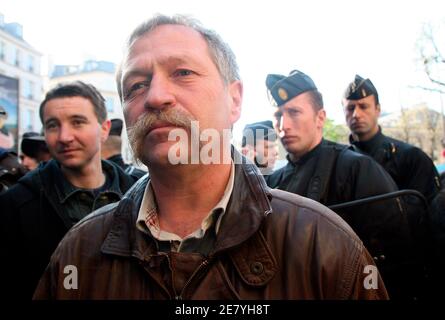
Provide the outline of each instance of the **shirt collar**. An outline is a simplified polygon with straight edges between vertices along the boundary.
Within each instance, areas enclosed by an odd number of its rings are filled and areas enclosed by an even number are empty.
[[[385,137],[382,133],[380,125],[378,128],[378,132],[370,139],[366,141],[358,141],[354,140],[352,135],[350,135],[350,143],[356,146],[361,150],[369,154],[373,154],[380,148],[383,143],[385,139]]]
[[[294,158],[292,154],[287,154],[287,158],[288,162],[295,166],[296,165],[301,165],[305,163],[310,159],[318,155],[321,149],[321,145],[326,142],[324,141],[326,140],[322,139],[319,144],[315,146],[315,147],[305,154],[299,158],[297,159]]]
[[[222,219],[225,213],[233,190],[235,171],[234,164],[232,160],[230,176],[223,195],[220,200],[203,220],[200,228],[182,240],[178,235],[159,229],[159,224],[157,210],[157,205],[151,182],[149,181],[145,189],[136,224],[137,228],[144,233],[149,233],[158,240],[165,241],[181,241],[188,238],[202,238],[207,230],[213,226],[214,226],[216,234],[219,231]]]
[[[56,161],[54,161],[51,170],[54,177],[62,177],[59,179],[55,179],[55,187],[60,203],[66,202],[67,200],[78,192],[87,190],[85,189],[79,188],[71,184],[65,177],[62,172],[60,168],[60,164]],[[102,193],[108,192],[110,193],[114,193],[120,196],[123,194],[120,190],[118,173],[113,166],[105,161],[101,161],[103,173],[105,174],[106,179],[110,179],[111,181],[108,189],[103,191]]]

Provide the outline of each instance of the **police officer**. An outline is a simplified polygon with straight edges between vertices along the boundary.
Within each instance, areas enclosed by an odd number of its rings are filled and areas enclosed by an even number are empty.
[[[360,76],[356,75],[354,80],[347,87],[342,100],[347,124],[351,131],[350,141],[358,150],[369,155],[381,165],[389,173],[400,189],[413,189],[418,191],[423,194],[430,203],[440,189],[440,181],[438,173],[431,159],[420,149],[412,145],[384,135],[378,123],[378,118],[381,111],[377,90],[371,81]]]
[[[272,173],[278,156],[277,136],[275,130],[274,130],[272,121],[268,120],[247,124],[243,130],[243,132],[241,153],[254,163],[260,170],[263,175],[267,175]]]
[[[101,154],[102,159],[108,160],[113,162],[118,165],[128,174],[137,180],[146,174],[147,172],[144,171],[124,162],[122,156],[121,152],[122,146],[122,140],[121,135],[123,127],[123,120],[115,118],[111,120],[111,127],[109,135],[107,139],[102,143]]]
[[[416,244],[422,252],[427,274],[424,295],[431,295],[434,290],[440,286],[438,282],[444,282],[439,265],[439,261],[444,261],[443,240],[445,236],[445,231],[439,226],[443,212],[437,204],[441,202],[439,193],[441,185],[438,173],[431,159],[420,149],[412,145],[384,135],[378,123],[378,118],[381,111],[378,93],[371,80],[356,76],[346,89],[342,101],[347,124],[351,131],[350,142],[355,150],[373,157],[391,176],[401,190],[408,189],[419,191],[425,198],[427,203],[416,197],[408,195],[403,197],[403,203],[412,233],[415,239]],[[432,209],[427,207],[434,202]]]
[[[389,175],[371,158],[352,151],[348,147],[323,139],[323,127],[326,116],[322,96],[312,79],[301,71],[295,70],[288,76],[273,74],[267,75],[266,84],[273,102],[276,106],[275,115],[275,127],[287,152],[288,164],[265,179],[270,187],[277,188],[311,198],[328,206],[396,191],[397,187]],[[417,272],[417,261],[411,250],[412,241],[407,222],[395,200],[391,199],[385,201],[335,210],[356,232],[374,257],[381,272],[391,298],[412,297],[415,293],[411,291],[417,275],[412,273],[411,264]],[[407,285],[405,276],[408,268],[414,281]]]

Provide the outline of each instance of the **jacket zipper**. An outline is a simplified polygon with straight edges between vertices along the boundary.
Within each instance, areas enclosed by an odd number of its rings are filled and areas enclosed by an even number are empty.
[[[200,265],[193,273],[187,281],[182,289],[180,294],[175,296],[175,300],[181,300],[183,299],[183,295],[185,290],[198,273],[200,271],[209,264],[209,260],[211,259],[205,259]]]

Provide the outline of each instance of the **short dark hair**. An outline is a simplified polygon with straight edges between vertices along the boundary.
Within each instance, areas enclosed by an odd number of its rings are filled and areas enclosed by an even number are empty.
[[[73,81],[75,82],[63,83],[59,84],[54,88],[47,92],[45,98],[40,105],[39,113],[42,124],[44,123],[43,118],[44,108],[46,103],[52,99],[68,97],[75,97],[79,96],[87,99],[91,102],[94,108],[94,112],[97,118],[99,123],[104,122],[107,118],[107,111],[105,105],[105,99],[101,94],[93,85],[85,83],[81,81]]]
[[[321,93],[317,90],[310,90],[312,91],[307,91],[310,97],[314,111],[317,112],[322,109],[324,108],[323,98]]]

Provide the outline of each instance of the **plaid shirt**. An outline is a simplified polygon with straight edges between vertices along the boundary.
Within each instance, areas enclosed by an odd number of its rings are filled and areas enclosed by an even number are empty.
[[[203,239],[205,234],[213,228],[216,234],[219,230],[220,225],[232,193],[234,182],[234,164],[232,161],[230,177],[224,192],[223,196],[220,200],[203,220],[200,228],[184,238],[182,238],[175,234],[160,229],[159,220],[154,192],[150,182],[147,184],[139,211],[138,217],[136,225],[139,230],[147,234],[151,234],[157,241],[166,241],[170,242],[172,251],[182,252],[184,248],[184,244],[192,242],[189,240]]]

